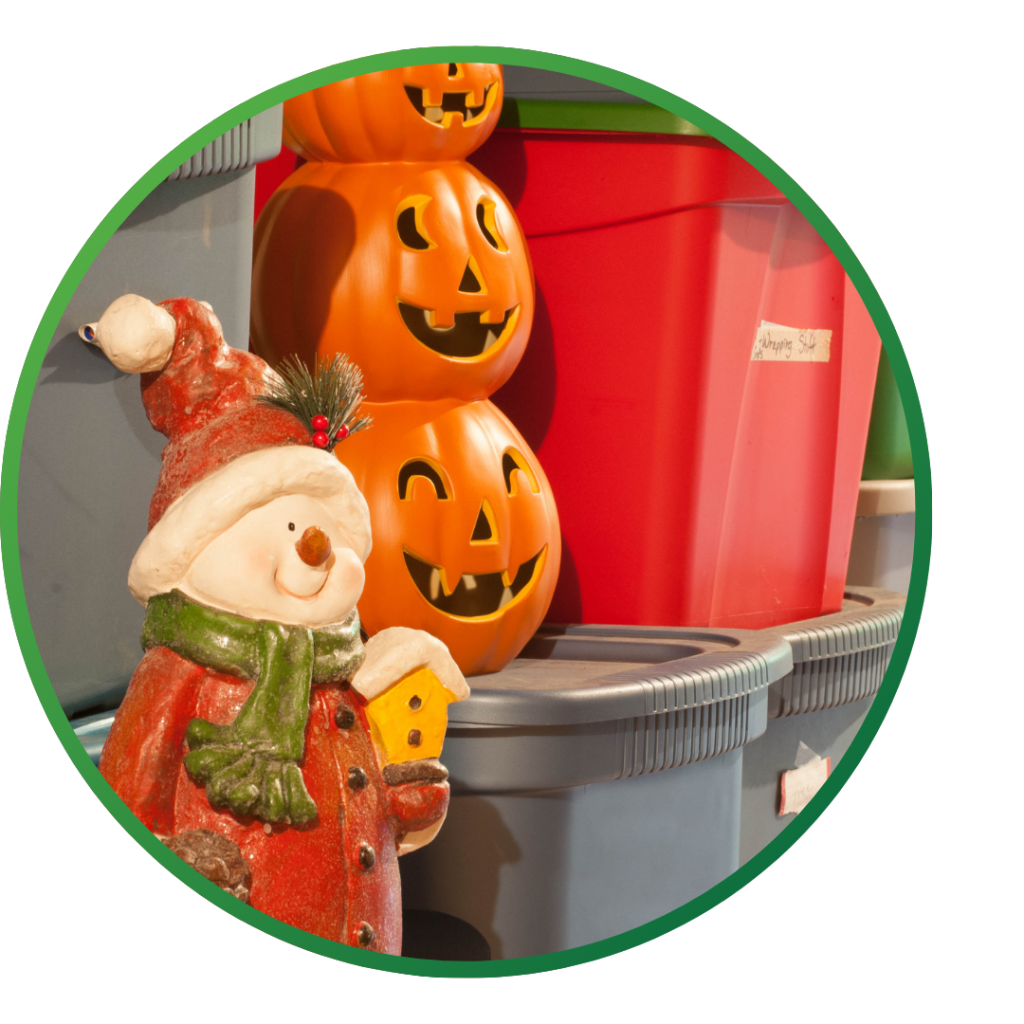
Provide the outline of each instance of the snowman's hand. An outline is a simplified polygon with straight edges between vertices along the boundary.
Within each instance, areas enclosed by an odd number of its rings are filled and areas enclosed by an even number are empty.
[[[388,788],[391,815],[401,833],[424,830],[445,817],[450,796],[447,770],[435,759],[387,765],[383,771],[383,779]]]
[[[195,829],[162,840],[166,846],[205,877],[244,902],[249,902],[251,875],[238,845],[220,834],[204,829]]]

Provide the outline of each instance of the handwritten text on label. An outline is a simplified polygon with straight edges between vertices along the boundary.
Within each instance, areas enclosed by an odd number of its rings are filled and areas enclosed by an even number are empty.
[[[830,346],[832,333],[831,329],[802,329],[783,326],[763,321],[756,332],[751,361],[828,362],[830,357]]]

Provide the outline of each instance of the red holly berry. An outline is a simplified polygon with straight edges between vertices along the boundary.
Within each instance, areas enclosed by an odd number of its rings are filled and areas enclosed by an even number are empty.
[[[340,441],[345,439],[349,435],[349,430],[347,426],[343,425],[336,434],[336,439]]]
[[[328,418],[322,415],[318,415],[312,418],[312,426],[315,431],[322,432],[326,431],[329,425]]]
[[[327,447],[329,440],[328,435],[322,431],[316,431],[312,437],[312,444],[321,449]]]

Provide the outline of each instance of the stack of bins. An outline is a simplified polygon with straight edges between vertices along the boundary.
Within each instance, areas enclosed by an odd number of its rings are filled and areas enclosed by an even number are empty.
[[[538,312],[522,371],[493,396],[537,452],[558,497],[564,537],[563,572],[548,616],[553,621],[760,628],[840,610],[880,343],[863,305],[837,260],[815,231],[770,182],[728,149],[665,110],[641,104],[524,100],[510,103],[494,135],[471,158],[509,196],[528,240],[536,274]],[[801,336],[829,341],[814,357],[795,348]],[[795,345],[786,351],[754,344],[767,333]]]
[[[797,768],[804,759],[814,757],[829,761],[831,771],[842,758],[863,722],[887,669],[902,621],[905,595],[875,588],[848,587],[841,612],[767,631],[785,639],[792,650],[793,671],[770,686],[768,696],[768,728],[762,736],[744,747],[740,850],[741,863],[750,859],[779,834],[795,817],[782,804],[782,774]],[[827,772],[820,771],[817,781],[823,781]]]
[[[883,350],[880,357],[848,573],[848,583],[881,587],[906,592],[909,587],[910,571],[913,559],[916,509],[913,464],[906,418],[896,380],[887,353]]]
[[[218,313],[228,343],[244,347],[248,338],[254,188],[258,163],[274,158],[280,149],[282,113],[278,105],[223,134],[175,170],[130,213],[94,261],[64,311],[49,348],[31,400],[18,478],[18,540],[27,604],[45,669],[64,711],[77,721],[118,705],[141,655],[139,639],[145,612],[126,588],[129,565],[146,532],[149,498],[159,477],[164,436],[151,428],[139,399],[139,379],[119,372],[96,348],[82,344],[77,327],[94,320],[119,294],[135,293],[157,301],[187,294],[208,301]],[[87,437],[103,458],[86,458],[76,439]]]
[[[451,773],[452,797],[447,823],[433,844],[401,863],[405,906],[448,914],[468,922],[488,941],[493,959],[547,954],[607,938],[669,913],[724,879],[739,866],[742,747],[765,731],[769,688],[791,672],[789,644],[770,632],[579,626],[544,628],[503,671],[474,679],[471,698],[453,707],[444,757]]]

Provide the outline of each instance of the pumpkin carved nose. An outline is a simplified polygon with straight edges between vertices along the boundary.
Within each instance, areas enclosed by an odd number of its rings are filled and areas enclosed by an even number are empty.
[[[330,539],[325,532],[314,525],[305,530],[301,537],[295,544],[296,551],[302,561],[312,567],[322,566],[330,557],[332,550]]]
[[[478,267],[473,268],[475,261],[471,257],[469,262],[468,262],[458,289],[460,292],[470,294],[481,294],[484,290],[481,279],[481,275]]]

